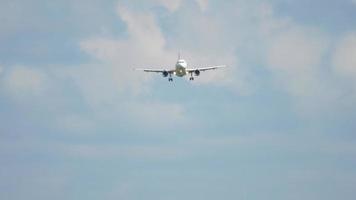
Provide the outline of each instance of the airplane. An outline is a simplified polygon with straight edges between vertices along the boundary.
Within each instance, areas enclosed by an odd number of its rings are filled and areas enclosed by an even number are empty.
[[[192,81],[194,80],[194,75],[197,76],[199,76],[201,72],[209,70],[213,70],[226,67],[225,65],[214,66],[206,67],[198,67],[188,68],[188,66],[187,62],[183,59],[180,58],[180,54],[178,55],[178,59],[175,66],[175,69],[143,69],[139,68],[135,70],[141,71],[148,72],[162,73],[163,77],[168,77],[169,75],[168,81],[171,82],[173,81],[172,75],[176,75],[178,77],[183,77],[188,74],[190,75],[190,76],[189,80]]]

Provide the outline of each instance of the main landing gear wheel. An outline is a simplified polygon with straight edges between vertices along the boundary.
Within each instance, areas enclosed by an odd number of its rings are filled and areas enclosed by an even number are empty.
[[[190,72],[190,76],[189,80],[192,81],[194,80],[193,74],[194,73]]]
[[[173,78],[169,78],[168,81],[171,82],[173,81]]]

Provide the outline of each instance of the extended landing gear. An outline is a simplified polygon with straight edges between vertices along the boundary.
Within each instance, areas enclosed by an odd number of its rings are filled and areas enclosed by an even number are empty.
[[[194,80],[193,73],[190,73],[191,78],[190,76],[189,80],[192,81]]]
[[[169,77],[168,80],[169,82],[173,82],[172,73],[169,73]]]

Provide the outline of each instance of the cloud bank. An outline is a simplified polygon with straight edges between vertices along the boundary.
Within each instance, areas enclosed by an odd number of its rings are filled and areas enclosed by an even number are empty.
[[[268,197],[275,199],[353,199],[356,173],[350,166],[355,166],[355,65],[356,41],[355,31],[338,30],[336,22],[351,16],[342,16],[338,19],[325,18],[323,22],[336,29],[328,29],[311,19],[309,9],[320,15],[320,7],[310,8],[302,1],[192,1],[175,0],[129,1],[55,1],[47,3],[37,1],[1,1],[0,6],[1,31],[0,62],[0,159],[4,162],[0,167],[0,193],[7,199],[120,199],[219,199],[223,193],[226,198],[257,199]],[[179,50],[191,66],[226,64],[228,69],[204,73],[193,82],[176,78],[172,85],[159,74],[149,74],[133,71],[137,67],[173,67]],[[317,0],[327,10],[335,10],[334,3]],[[340,1],[338,7],[350,9],[350,2]],[[298,15],[293,14],[291,6],[298,11]]]

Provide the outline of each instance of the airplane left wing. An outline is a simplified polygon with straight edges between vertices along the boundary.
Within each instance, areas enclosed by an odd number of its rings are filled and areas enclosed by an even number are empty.
[[[205,67],[200,67],[188,69],[185,70],[189,73],[190,73],[194,72],[198,70],[198,71],[202,71],[213,70],[221,68],[225,68],[227,66],[225,65],[221,65],[217,66]]]

